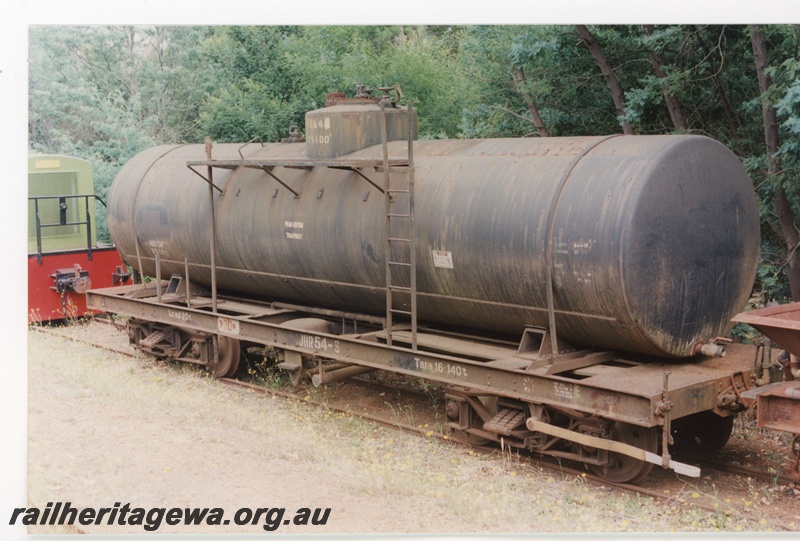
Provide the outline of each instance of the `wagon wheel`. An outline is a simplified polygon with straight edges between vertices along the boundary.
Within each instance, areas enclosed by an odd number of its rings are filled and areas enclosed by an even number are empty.
[[[732,432],[734,419],[733,415],[722,417],[709,410],[707,410],[672,421],[670,432],[673,438],[674,444],[670,446],[670,453],[689,461],[703,461],[711,458],[721,451],[727,442]]]
[[[239,340],[234,339],[220,334],[216,339],[218,351],[218,361],[215,365],[213,361],[209,364],[213,377],[220,378],[230,377],[235,374],[238,368],[241,351]]]
[[[635,483],[642,479],[651,471],[654,464],[621,454],[610,452],[608,465],[590,465],[592,471],[610,482],[619,483]],[[620,422],[616,422],[612,429],[612,438],[616,441],[622,442],[650,452],[656,452],[658,445],[658,435],[655,428],[647,428]]]

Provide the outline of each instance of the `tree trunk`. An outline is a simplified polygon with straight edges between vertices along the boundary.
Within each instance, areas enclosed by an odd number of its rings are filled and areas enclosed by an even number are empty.
[[[618,117],[624,118],[625,114],[625,104],[624,95],[612,67],[603,53],[598,43],[585,25],[576,25],[579,37],[585,42],[606,80],[608,85],[614,102]],[[632,126],[629,121],[623,120],[622,125],[623,133],[627,135],[633,135],[634,133]]]
[[[549,137],[550,133],[543,121],[540,115],[537,107],[532,96],[526,87],[526,79],[522,66],[513,70],[513,75],[515,87],[517,91],[524,99],[531,114],[533,122],[537,129],[540,136],[543,137]]]
[[[662,55],[654,50],[648,50],[655,74],[661,80],[664,99],[674,126],[677,130],[688,131],[688,125],[683,114],[682,109],[679,102],[675,96],[669,92],[667,77],[661,66],[665,65],[666,63]],[[653,35],[654,25],[643,25],[645,33],[649,36]]]
[[[774,155],[779,149],[779,135],[776,111],[768,101],[767,94],[772,82],[767,72],[769,66],[766,42],[760,29],[756,26],[751,26],[751,38],[762,104],[763,126],[767,150],[768,172],[771,177],[780,174],[780,159]]]
[[[784,189],[781,185],[780,180],[782,174],[780,158],[776,155],[780,146],[778,125],[776,112],[774,108],[769,102],[767,95],[772,82],[766,71],[769,65],[767,46],[763,34],[758,26],[752,25],[750,30],[759,87],[761,95],[762,109],[768,168],[768,175],[772,182],[775,192],[773,203],[780,226],[780,231],[789,253],[786,272],[789,282],[791,293],[794,300],[800,300],[800,254],[797,249],[800,238],[795,222],[795,218]]]
[[[704,57],[708,58],[713,81],[721,104],[722,104],[724,112],[733,137],[738,143],[738,120],[726,92],[718,75],[719,71],[716,66],[713,55],[711,53],[697,28],[690,26],[691,31],[695,34],[697,40],[703,52]]]

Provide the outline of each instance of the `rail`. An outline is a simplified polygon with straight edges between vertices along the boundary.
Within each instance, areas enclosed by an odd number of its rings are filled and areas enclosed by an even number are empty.
[[[105,201],[96,195],[92,194],[86,194],[82,195],[35,196],[27,198],[34,203],[34,211],[36,227],[37,257],[39,265],[43,262],[42,229],[52,227],[75,226],[86,225],[86,241],[88,258],[91,262],[92,256],[92,240],[91,227],[92,221],[91,214],[89,210],[89,198],[93,198],[98,201],[105,207],[107,207]],[[40,213],[39,202],[45,200],[59,200],[59,221],[55,223],[42,223]],[[68,199],[84,199],[84,221],[68,221],[67,217]]]

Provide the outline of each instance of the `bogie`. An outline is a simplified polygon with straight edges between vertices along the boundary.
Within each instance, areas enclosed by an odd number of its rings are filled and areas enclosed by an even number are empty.
[[[227,336],[193,331],[165,324],[159,324],[136,319],[131,319],[127,325],[129,341],[136,349],[160,359],[178,360],[198,364],[205,366],[214,377],[219,378],[232,377],[238,370],[241,354],[240,341]]]

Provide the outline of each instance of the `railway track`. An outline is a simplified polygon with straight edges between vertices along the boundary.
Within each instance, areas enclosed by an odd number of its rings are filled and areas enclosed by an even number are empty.
[[[766,472],[757,469],[739,465],[720,462],[716,460],[712,460],[703,463],[703,467],[716,471],[743,477],[748,477],[766,483],[772,483],[778,485],[795,485],[800,484],[800,478],[790,475]]]
[[[220,384],[250,392],[257,392],[301,402],[309,406],[321,408],[338,413],[349,415],[410,433],[466,446],[482,454],[496,454],[504,452],[495,445],[474,445],[459,437],[442,431],[431,430],[429,426],[403,422],[389,416],[358,410],[354,408],[307,400],[305,394],[234,378],[219,378]],[[514,451],[529,460],[532,465],[566,477],[580,477],[596,485],[649,497],[667,504],[685,501],[673,492],[623,483],[613,483],[586,470],[567,466],[551,458],[531,452]],[[800,479],[743,466],[727,464],[719,461],[709,461],[700,464],[704,472],[712,471],[719,474],[752,479],[772,485],[800,486]],[[347,384],[358,386],[373,393],[389,393],[418,401],[422,398],[431,403],[436,395],[423,393],[418,390],[369,381],[357,377],[347,380]],[[53,335],[134,358],[136,354],[132,347],[122,347],[82,337],[58,327],[44,326],[31,326],[35,331]],[[733,513],[738,511],[735,507],[720,501],[704,502],[697,499],[690,504],[709,513]],[[99,322],[124,330],[124,326],[103,318],[94,318]],[[692,494],[692,485],[685,483],[685,492]]]

